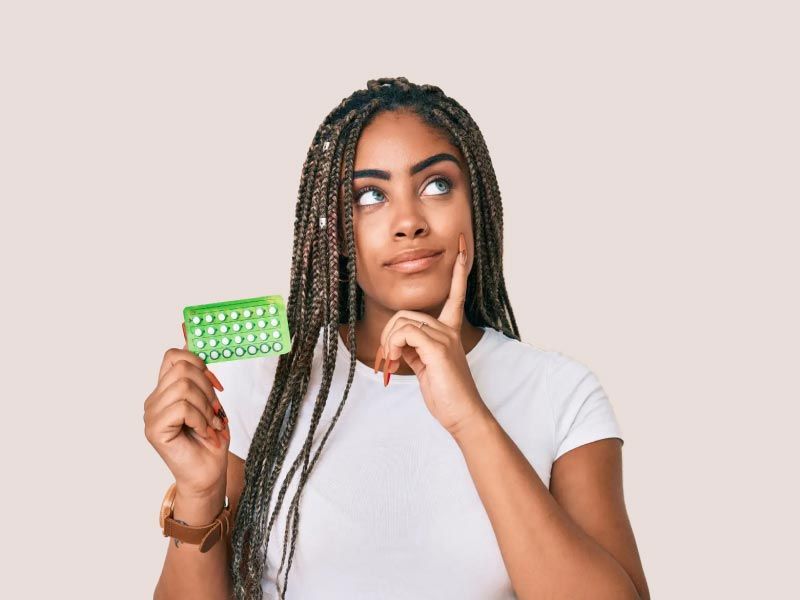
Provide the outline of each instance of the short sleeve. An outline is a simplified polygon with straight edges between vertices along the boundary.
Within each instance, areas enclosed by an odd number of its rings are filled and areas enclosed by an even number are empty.
[[[548,372],[548,387],[553,411],[554,431],[554,461],[567,452],[579,446],[602,439],[611,438],[618,438],[624,443],[623,435],[613,407],[597,377],[585,364],[553,350]]]
[[[218,378],[224,390],[216,394],[228,418],[229,431],[231,436],[229,451],[245,460],[271,391],[278,360],[276,356],[254,358],[213,364],[208,367]]]

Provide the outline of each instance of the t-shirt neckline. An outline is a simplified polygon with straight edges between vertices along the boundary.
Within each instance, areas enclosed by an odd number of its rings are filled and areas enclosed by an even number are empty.
[[[484,332],[476,344],[470,351],[465,354],[469,365],[472,366],[485,351],[489,344],[489,338],[492,332],[490,327],[486,326],[479,326]],[[382,381],[383,373],[380,369],[376,374],[371,366],[368,366],[357,359],[355,362],[357,372],[361,373],[363,376]],[[418,378],[414,373],[405,375],[392,374],[390,384],[396,381],[399,384],[418,383]],[[337,330],[337,338],[339,350],[347,365],[349,365],[351,358],[350,352],[343,340],[340,331]]]

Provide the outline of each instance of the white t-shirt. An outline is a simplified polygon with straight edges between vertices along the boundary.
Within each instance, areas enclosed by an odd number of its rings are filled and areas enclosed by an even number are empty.
[[[287,598],[339,600],[423,599],[500,600],[515,598],[494,532],[458,445],[427,410],[415,375],[392,375],[388,388],[383,386],[383,373],[358,361],[346,403],[305,485],[299,504],[300,524],[287,589]],[[596,440],[623,437],[613,409],[596,376],[583,364],[556,351],[546,351],[507,336],[491,327],[483,327],[485,332],[466,358],[483,401],[548,487],[553,461],[571,449]],[[225,389],[218,396],[228,416],[231,436],[230,451],[245,459],[270,392],[278,360],[277,356],[220,363],[212,367]],[[308,434],[311,414],[320,388],[323,337],[321,329],[313,359],[310,382],[295,431],[267,512],[270,516],[286,474]],[[282,555],[286,514],[300,479],[300,468],[291,481],[270,536],[263,586],[265,598],[278,598],[275,582]],[[349,372],[350,353],[337,331],[338,349],[330,393],[314,437],[312,459],[343,397]],[[290,530],[286,559],[277,581],[282,590],[292,535]]]

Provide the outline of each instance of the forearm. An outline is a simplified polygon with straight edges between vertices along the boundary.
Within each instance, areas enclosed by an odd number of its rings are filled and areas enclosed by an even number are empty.
[[[468,468],[491,523],[507,570],[517,596],[523,600],[535,598],[583,598],[623,600],[640,600],[639,595],[630,577],[618,562],[576,524],[555,500],[530,463],[489,411],[453,436],[462,451]]]
[[[228,542],[230,534],[221,537],[207,553],[201,553],[197,545],[188,544],[169,539],[168,548],[162,572],[154,593],[154,600],[168,600],[189,598],[201,600],[226,600],[232,597],[232,583],[229,571]],[[186,499],[176,494],[174,509],[174,518],[192,526],[209,524],[218,514],[224,503],[225,491],[224,486],[219,492],[211,497],[202,499]]]

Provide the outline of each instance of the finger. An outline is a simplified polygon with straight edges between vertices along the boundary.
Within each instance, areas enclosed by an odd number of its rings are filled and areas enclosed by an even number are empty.
[[[205,368],[204,372],[206,376],[209,380],[212,385],[219,391],[224,391],[223,387],[214,373],[210,371],[204,361]],[[185,341],[183,348],[184,350],[188,349],[188,341],[186,333],[185,322],[182,322],[181,324],[183,336]]]
[[[207,371],[203,371],[190,362],[181,360],[176,363],[173,368],[166,372],[157,385],[152,395],[158,397],[169,386],[180,379],[185,378],[192,380],[203,392],[206,396],[210,404],[216,413],[220,404],[212,383],[206,375]]]
[[[164,355],[158,377],[159,382],[164,375],[168,371],[179,361],[185,361],[195,365],[198,369],[203,370],[207,368],[205,362],[198,356],[189,350],[174,348],[169,348]]]
[[[418,326],[421,321],[427,324],[423,327],[429,327],[444,332],[445,330],[442,324],[430,315],[426,313],[418,311],[400,310],[393,315],[384,327],[381,333],[381,345],[386,351],[386,341],[391,333],[396,329],[410,322]]]
[[[439,321],[455,330],[460,333],[464,312],[464,308],[466,299],[467,283],[469,272],[468,267],[466,239],[463,233],[459,235],[459,253],[456,258],[453,270],[450,292],[440,315],[439,316]]]
[[[176,402],[185,401],[189,403],[204,416],[208,424],[213,425],[216,430],[224,425],[222,421],[215,413],[213,406],[213,401],[209,401],[207,394],[191,377],[181,377],[170,383],[160,394],[154,394],[153,404],[146,410],[157,417],[165,408]],[[203,378],[206,385],[209,383]]]
[[[219,447],[219,441],[215,432],[210,426],[207,417],[191,403],[185,400],[179,400],[169,405],[157,416],[157,420],[153,427],[157,431],[161,431],[168,435],[165,441],[170,441],[182,433],[184,425],[205,441]]]
[[[426,364],[433,358],[432,352],[438,349],[437,345],[448,344],[448,336],[442,332],[426,326],[422,328],[410,322],[394,330],[387,340],[387,353],[385,357],[387,361],[400,359],[403,355],[403,349],[406,345],[414,348],[422,361]]]

